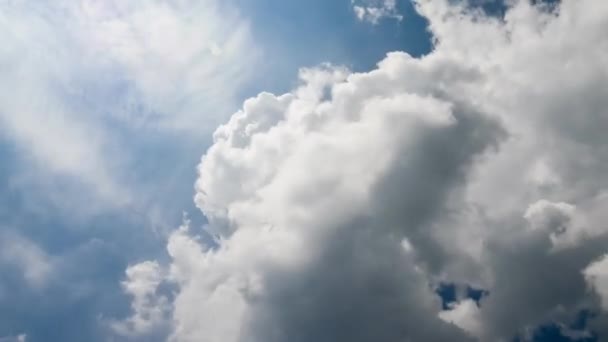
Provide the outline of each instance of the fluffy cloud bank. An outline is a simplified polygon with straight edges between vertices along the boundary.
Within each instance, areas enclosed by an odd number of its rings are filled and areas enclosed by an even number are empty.
[[[163,311],[170,300],[170,341],[248,342],[347,341],[504,341],[532,336],[535,328],[548,323],[567,327],[582,310],[596,314],[587,328],[601,334],[608,292],[604,254],[608,251],[606,220],[608,170],[608,113],[608,3],[602,0],[564,0],[558,5],[514,1],[500,19],[446,0],[417,0],[417,10],[427,18],[436,43],[432,54],[416,59],[403,52],[391,53],[371,72],[357,73],[328,65],[300,71],[301,86],[282,96],[264,93],[246,101],[244,107],[214,133],[214,143],[200,162],[195,201],[210,221],[206,230],[218,238],[209,242],[185,226],[173,233],[168,244],[170,264],[145,263],[129,269],[126,287],[134,296],[135,320],[142,320],[142,308],[158,301]],[[446,307],[434,291],[442,283],[471,285],[487,292],[478,302],[462,296]],[[175,298],[140,298],[153,295],[160,278],[176,287]]]

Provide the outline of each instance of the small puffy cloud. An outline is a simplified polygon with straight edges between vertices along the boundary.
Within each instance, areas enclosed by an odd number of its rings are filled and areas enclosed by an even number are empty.
[[[568,229],[575,211],[575,207],[569,204],[561,202],[559,203],[553,203],[545,200],[541,200],[534,203],[529,206],[524,216],[530,223],[533,229],[546,229],[556,235],[564,234]]]
[[[131,266],[126,270],[126,279],[122,284],[125,292],[132,297],[132,301],[131,308],[133,312],[132,316],[122,321],[112,323],[111,326],[118,335],[128,336],[139,336],[157,332],[167,320],[167,316],[170,308],[167,297],[159,293],[159,287],[164,279],[163,271],[157,262],[148,261]]]
[[[524,217],[529,223],[532,229],[544,230],[549,233],[553,244],[557,247],[574,243],[580,238],[580,234],[584,228],[579,227],[583,222],[576,222],[577,216],[576,208],[570,204],[561,202],[555,203],[542,199],[530,205],[525,212]]]
[[[397,0],[351,0],[353,10],[358,20],[368,22],[375,25],[379,23],[381,19],[390,18],[400,20],[404,18],[399,14],[397,8]]]
[[[216,131],[213,142],[198,167],[195,202],[210,221],[206,229],[217,241],[209,242],[184,226],[172,234],[167,247],[170,259],[165,280],[175,285],[170,340],[219,342],[380,341],[499,341],[510,340],[545,324],[568,326],[581,310],[599,311],[595,321],[605,319],[605,310],[587,287],[590,282],[601,296],[603,261],[587,267],[607,252],[608,240],[605,217],[608,158],[605,139],[608,77],[608,46],[608,3],[601,0],[565,0],[553,7],[521,0],[510,2],[503,18],[488,16],[459,2],[444,0],[417,0],[416,9],[427,18],[435,43],[434,51],[418,59],[401,52],[391,53],[372,70],[358,73],[327,65],[300,71],[300,85],[283,96],[264,93],[246,101],[242,109]],[[431,285],[443,282],[469,285],[488,293],[479,303],[464,298],[444,310]]]
[[[448,310],[441,311],[439,314],[440,318],[445,321],[456,325],[474,336],[479,336],[481,329],[480,311],[476,302],[470,298],[457,303],[450,304]]]
[[[584,270],[584,274],[587,281],[594,291],[601,297],[602,307],[606,310],[608,310],[608,256],[604,256],[596,261],[592,263]]]

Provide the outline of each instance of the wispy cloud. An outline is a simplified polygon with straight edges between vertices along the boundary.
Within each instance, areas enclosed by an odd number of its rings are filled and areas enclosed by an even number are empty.
[[[50,184],[53,176],[67,177],[71,183],[85,186],[82,191],[95,194],[91,197],[113,205],[130,205],[137,199],[131,187],[135,148],[129,144],[135,144],[141,134],[174,134],[185,136],[194,135],[199,143],[201,129],[210,131],[232,110],[236,93],[249,77],[257,55],[249,33],[248,25],[232,7],[216,1],[160,1],[138,2],[80,0],[47,2],[31,1],[5,1],[0,4],[0,25],[1,29],[0,66],[4,74],[0,84],[0,114],[1,130],[5,140],[17,145],[24,160],[34,163],[16,179],[16,184]]]

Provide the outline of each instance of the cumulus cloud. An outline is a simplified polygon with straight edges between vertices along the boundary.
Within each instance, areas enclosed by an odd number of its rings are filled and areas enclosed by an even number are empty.
[[[207,241],[184,225],[169,239],[165,280],[178,287],[172,308],[170,341],[266,342],[303,341],[504,341],[527,336],[541,325],[568,326],[583,309],[596,313],[596,322],[605,318],[605,308],[588,287],[589,282],[603,299],[602,261],[589,266],[607,252],[608,238],[605,215],[608,159],[605,136],[608,81],[608,3],[601,0],[564,0],[554,7],[522,0],[511,2],[504,17],[491,17],[465,5],[445,0],[418,0],[415,7],[428,19],[435,45],[432,53],[416,59],[403,52],[390,53],[373,71],[358,73],[327,65],[300,71],[300,86],[283,96],[264,93],[246,101],[242,109],[214,133],[214,143],[200,161],[195,200],[210,222],[206,228],[217,240]],[[444,309],[434,289],[441,283],[467,284],[488,292],[478,303],[464,297]],[[569,334],[589,335],[580,329]]]
[[[583,271],[588,282],[596,292],[600,295],[601,299],[602,306],[604,309],[608,309],[608,256],[603,256],[602,258],[594,262]]]
[[[133,311],[133,315],[124,321],[111,323],[112,328],[119,334],[125,336],[133,336],[149,334],[163,327],[162,325],[166,320],[166,316],[169,310],[168,298],[158,293],[159,287],[163,281],[164,277],[160,266],[155,262],[148,261],[129,267],[126,271],[126,275],[127,279],[123,282],[123,287],[126,293],[133,297],[131,308]]]
[[[381,19],[388,18],[392,18],[400,21],[404,17],[398,13],[396,0],[351,0],[353,10],[358,20],[368,22],[374,24],[378,24]]]
[[[445,310],[439,313],[439,317],[443,320],[454,324],[473,335],[479,335],[481,330],[480,321],[480,311],[475,301],[471,299],[466,299],[456,303],[449,305],[448,310]]]

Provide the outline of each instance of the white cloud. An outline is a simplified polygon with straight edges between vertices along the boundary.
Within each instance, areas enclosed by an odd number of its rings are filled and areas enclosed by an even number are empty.
[[[257,55],[257,49],[252,43],[247,24],[231,6],[214,0],[162,1],[105,1],[89,0],[41,2],[25,0],[0,2],[0,65],[3,75],[0,85],[0,131],[4,139],[15,144],[26,165],[12,183],[25,189],[42,188],[54,200],[71,209],[80,202],[99,200],[105,205],[121,206],[130,205],[138,199],[129,183],[133,176],[129,169],[136,158],[130,145],[138,135],[161,132],[189,136],[205,130],[209,132],[233,110],[235,94],[249,77]],[[63,179],[85,188],[66,195]],[[89,208],[101,206],[97,202]]]
[[[148,261],[129,267],[126,271],[126,275],[127,279],[123,282],[123,287],[126,293],[132,296],[132,307],[133,315],[124,321],[114,322],[110,325],[119,334],[125,336],[135,336],[149,334],[161,328],[166,321],[170,309],[167,297],[158,293],[158,289],[164,278],[163,271],[158,263]]]
[[[382,19],[391,18],[401,21],[404,17],[398,13],[397,6],[397,0],[351,0],[352,7],[357,19],[374,24],[378,24]]]
[[[591,264],[584,270],[584,274],[587,281],[592,288],[599,294],[601,298],[602,306],[605,310],[608,310],[608,256],[603,256],[600,260],[595,261]]]
[[[0,63],[5,71],[0,86],[1,95],[0,100],[0,129],[4,137],[16,143],[27,159],[34,159],[36,170],[42,169],[51,174],[60,174],[69,177],[77,177],[82,183],[93,186],[94,191],[99,192],[100,197],[123,203],[126,199],[110,173],[109,167],[104,149],[108,138],[106,133],[96,129],[91,121],[89,112],[78,115],[64,97],[62,86],[66,86],[71,76],[72,63],[78,64],[82,56],[77,53],[69,55],[73,47],[63,33],[42,17],[38,17],[35,11],[27,9],[28,2],[3,2],[0,6],[2,13],[0,20],[3,42],[0,55]],[[28,170],[31,179],[43,178],[49,174]]]
[[[398,52],[389,54],[374,70],[361,74],[329,66],[302,70],[298,89],[281,96],[264,93],[245,102],[245,106],[215,132],[214,142],[201,161],[195,201],[209,219],[209,230],[218,236],[217,246],[208,244],[183,228],[174,233],[167,246],[171,260],[167,280],[179,287],[172,308],[172,341],[271,342],[325,341],[468,340],[475,336],[484,341],[508,340],[547,322],[566,324],[583,308],[595,309],[598,305],[587,290],[583,269],[607,251],[608,235],[605,225],[605,189],[608,185],[608,157],[605,140],[608,76],[608,35],[608,3],[600,0],[563,0],[556,11],[514,0],[504,18],[493,18],[446,0],[417,0],[416,7],[428,19],[435,38],[435,51],[419,59]],[[429,285],[439,281],[471,284],[490,291],[478,306],[464,299],[447,312]],[[598,274],[593,266],[586,274]]]
[[[480,315],[480,311],[474,300],[470,299],[467,299],[451,305],[448,310],[441,311],[439,315],[440,318],[445,321],[456,325],[468,332],[474,336],[479,336],[481,331]]]
[[[157,118],[144,118],[148,120],[158,120],[161,125],[189,132],[196,127],[198,133],[203,126],[210,129],[223,118],[221,110],[228,110],[233,104],[235,93],[252,72],[251,66],[256,62],[258,50],[252,43],[248,25],[230,6],[214,0],[203,0],[136,2],[83,0],[77,6],[73,6],[74,18],[83,31],[78,38],[86,50],[100,63],[109,63],[125,73],[127,78],[134,83],[140,99]]]

